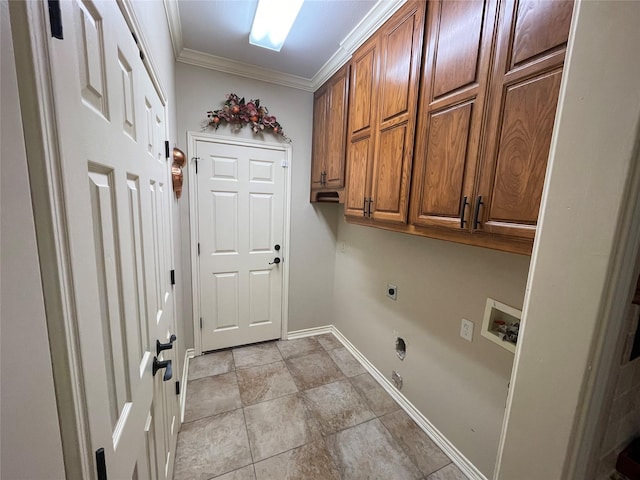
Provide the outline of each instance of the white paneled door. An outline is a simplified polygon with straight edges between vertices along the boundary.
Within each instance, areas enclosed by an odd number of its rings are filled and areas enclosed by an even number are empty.
[[[51,74],[61,160],[59,167],[68,235],[72,294],[74,299],[78,380],[85,397],[86,437],[95,477],[114,479],[167,479],[172,477],[173,458],[179,425],[174,349],[169,349],[171,335],[175,330],[173,290],[170,280],[172,261],[169,172],[165,151],[166,128],[165,109],[161,95],[152,83],[137,46],[117,3],[74,0],[61,3],[64,39],[49,39]],[[167,349],[158,352],[156,341],[167,344]],[[169,379],[170,361],[173,365],[173,378]],[[154,374],[154,363],[162,367]]]
[[[201,344],[204,351],[280,338],[282,320],[283,270],[284,234],[285,194],[285,152],[281,149],[243,144],[198,140],[196,144],[197,170],[197,231],[199,247],[198,257],[201,328]]]

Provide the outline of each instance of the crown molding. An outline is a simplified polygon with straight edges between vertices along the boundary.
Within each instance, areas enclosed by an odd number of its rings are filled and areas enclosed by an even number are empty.
[[[243,77],[255,79],[275,84],[312,92],[314,91],[312,87],[311,80],[306,78],[288,74],[265,68],[252,65],[222,57],[207,54],[199,51],[183,48],[179,56],[176,60],[179,62],[206,68]]]
[[[311,81],[314,91],[323,84],[350,59],[354,52],[385,22],[403,5],[408,1],[406,0],[379,0],[372,9],[354,28],[340,43],[340,47],[334,54],[320,69],[314,76]]]
[[[311,79],[284,73],[269,69],[248,64],[190,49],[184,48],[178,3],[177,0],[163,0],[170,30],[170,34],[176,61],[187,64],[219,71],[227,73],[311,92],[315,91],[348,61],[359,46],[363,44],[370,36],[408,0],[379,0],[372,9],[340,43],[339,48]]]
[[[181,24],[180,18],[179,7],[177,0],[163,0],[163,2],[168,23],[170,35],[174,53],[174,57],[177,59],[184,48]]]

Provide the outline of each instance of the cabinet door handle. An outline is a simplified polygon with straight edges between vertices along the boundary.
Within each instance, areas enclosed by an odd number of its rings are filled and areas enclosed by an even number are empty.
[[[465,218],[465,214],[466,206],[468,205],[467,196],[464,196],[461,203],[460,212],[460,228],[463,229],[466,222]]]
[[[480,206],[483,205],[482,198],[482,196],[478,196],[477,198],[474,215],[473,224],[473,228],[474,230],[478,228],[478,227],[481,223],[478,218],[479,214]]]
[[[363,202],[363,217],[366,217],[367,215],[367,204],[368,200],[367,197],[364,197]]]
[[[372,198],[370,197],[369,196],[368,203],[368,216],[370,219],[371,215],[371,205],[373,202]]]
[[[322,186],[326,186],[326,173],[324,170],[321,174],[321,184]]]

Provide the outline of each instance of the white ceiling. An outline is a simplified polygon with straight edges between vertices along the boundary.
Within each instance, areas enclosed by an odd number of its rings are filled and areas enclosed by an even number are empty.
[[[175,55],[178,61],[312,91],[318,87],[346,61],[360,44],[380,25],[407,0],[305,0],[299,14],[281,51],[276,52],[250,45],[248,39],[258,0],[165,0]]]

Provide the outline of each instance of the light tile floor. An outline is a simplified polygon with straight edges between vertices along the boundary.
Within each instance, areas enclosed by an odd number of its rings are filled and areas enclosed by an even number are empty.
[[[331,333],[289,341],[270,342],[207,354],[190,360],[184,423],[179,434],[174,476],[176,480],[466,480],[463,474],[397,404]]]

